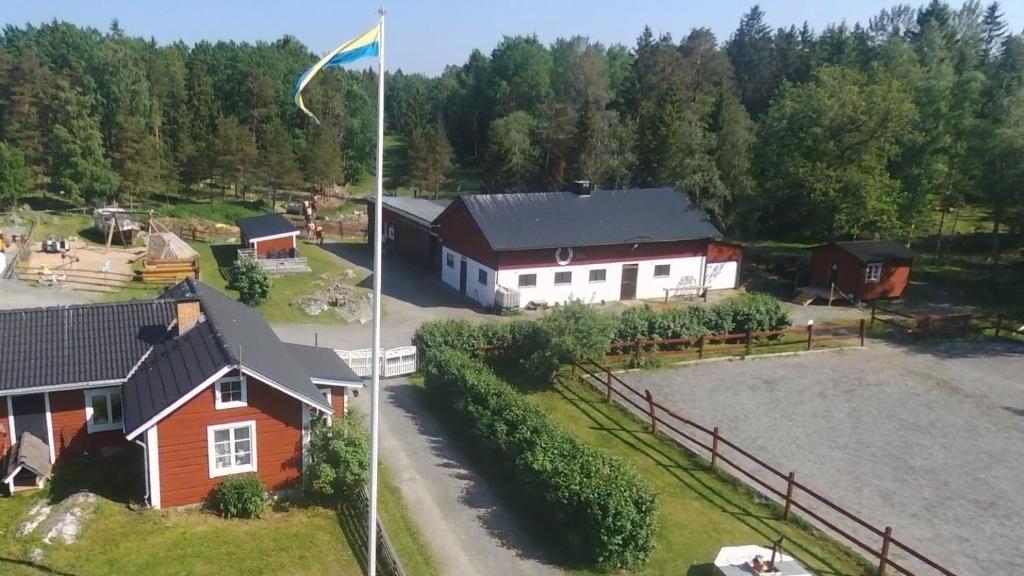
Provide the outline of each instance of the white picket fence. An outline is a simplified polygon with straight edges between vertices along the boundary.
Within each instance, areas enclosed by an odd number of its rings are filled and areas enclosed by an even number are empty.
[[[382,377],[391,377],[410,374],[417,370],[417,350],[415,346],[405,346],[396,348],[384,350],[381,359]],[[348,350],[334,350],[342,360],[360,377],[371,377],[372,369],[372,349]]]

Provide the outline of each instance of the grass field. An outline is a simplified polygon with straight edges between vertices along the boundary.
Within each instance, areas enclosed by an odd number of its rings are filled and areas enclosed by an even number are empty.
[[[658,530],[655,549],[648,563],[632,573],[642,575],[683,574],[687,576],[712,576],[712,562],[719,548],[730,545],[755,544],[770,546],[769,542],[784,535],[786,552],[798,557],[814,574],[859,575],[869,572],[869,568],[859,557],[812,529],[780,521],[774,506],[758,503],[752,491],[735,481],[710,472],[704,462],[676,445],[650,433],[644,424],[617,406],[605,403],[601,396],[580,383],[563,378],[551,389],[530,392],[528,398],[580,439],[601,450],[628,460],[658,493]],[[579,575],[598,574],[587,570],[576,570]]]

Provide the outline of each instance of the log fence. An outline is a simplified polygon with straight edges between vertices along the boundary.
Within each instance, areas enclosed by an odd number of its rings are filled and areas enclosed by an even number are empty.
[[[896,329],[897,334],[913,337],[950,337],[967,338],[973,335],[992,335],[998,338],[1024,337],[1024,322],[1016,321],[999,314],[995,318],[979,316],[971,313],[962,313],[943,315],[916,315],[873,304],[872,304],[868,330],[874,329],[876,323]]]
[[[789,521],[794,510],[808,517],[843,541],[862,551],[877,561],[877,574],[884,576],[889,569],[906,576],[919,576],[904,560],[894,558],[894,553],[914,559],[944,576],[957,576],[953,571],[894,537],[891,525],[880,528],[836,503],[811,487],[798,480],[796,471],[783,472],[723,435],[718,426],[706,427],[657,402],[650,390],[639,390],[622,379],[607,367],[592,361],[573,364],[574,373],[579,380],[603,393],[607,402],[614,400],[648,421],[651,429],[707,461],[710,471],[720,470],[724,465],[745,479],[747,483],[764,492],[782,505],[782,520]],[[863,530],[862,534],[854,535],[849,522]],[[868,535],[878,539],[878,545],[867,542]]]

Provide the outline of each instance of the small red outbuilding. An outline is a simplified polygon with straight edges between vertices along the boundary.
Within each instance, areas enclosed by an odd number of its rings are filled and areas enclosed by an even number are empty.
[[[811,263],[811,286],[829,290],[833,285],[848,296],[861,301],[902,297],[909,284],[912,266],[915,255],[913,251],[898,242],[882,240],[836,242],[813,247]]]

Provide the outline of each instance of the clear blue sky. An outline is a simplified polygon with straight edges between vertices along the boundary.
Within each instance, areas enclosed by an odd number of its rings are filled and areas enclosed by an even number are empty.
[[[658,33],[669,32],[678,39],[694,27],[707,26],[724,42],[754,0],[600,0],[578,1],[556,0],[393,0],[384,3],[387,11],[386,67],[433,74],[440,72],[446,64],[463,63],[473,47],[488,52],[506,35],[535,33],[545,44],[560,36],[584,35],[607,44],[622,43],[631,46],[646,23]],[[364,31],[374,22],[378,3],[347,0],[0,0],[0,22],[7,24],[41,23],[55,18],[105,30],[115,16],[128,34],[156,38],[161,44],[181,39],[189,43],[201,40],[269,41],[291,33],[319,54]],[[762,0],[761,5],[772,28],[807,21],[818,31],[830,22],[862,22],[899,0]],[[1012,30],[1019,32],[1024,24],[1024,0],[1007,0],[1001,3]]]

